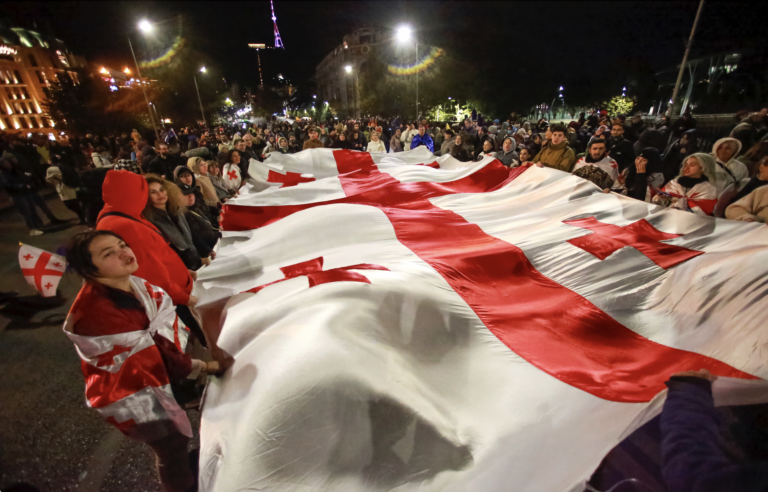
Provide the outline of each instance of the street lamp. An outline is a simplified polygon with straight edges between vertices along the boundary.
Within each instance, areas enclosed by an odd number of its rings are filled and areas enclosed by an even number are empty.
[[[138,25],[139,30],[140,30],[145,33],[149,33],[152,32],[153,28],[152,24],[147,20],[145,19],[139,22]]]
[[[204,111],[200,96],[198,84],[196,80],[196,75],[193,75],[193,77],[195,84],[198,99],[201,111],[201,113],[203,121],[204,128],[207,128],[207,125],[204,113]],[[200,68],[200,72],[205,74],[207,70],[205,66],[204,66]]]
[[[413,35],[411,27],[406,25],[404,25],[397,28],[396,32],[400,43],[404,43],[408,42],[411,38],[413,36],[415,44],[415,54],[414,69],[418,63],[418,41],[417,36]],[[416,117],[419,118],[419,99],[418,95],[419,77],[418,69],[416,69]]]
[[[344,67],[344,69],[347,74],[351,74],[352,72],[352,66],[350,65],[348,65]]]
[[[126,34],[136,67],[140,85],[147,105],[148,111],[156,137],[156,141],[160,141],[160,137],[150,105],[146,92],[145,86],[142,82],[142,78],[139,65],[128,33]],[[138,27],[142,32],[147,33],[151,32],[153,29],[153,25],[146,20],[139,21]]]

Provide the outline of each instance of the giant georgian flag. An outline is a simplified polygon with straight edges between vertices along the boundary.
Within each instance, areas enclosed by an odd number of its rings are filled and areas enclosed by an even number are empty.
[[[676,371],[705,368],[721,377],[714,387],[719,402],[755,402],[765,397],[766,297],[768,290],[768,227],[701,217],[602,192],[584,179],[541,167],[508,169],[494,159],[462,164],[449,156],[436,158],[424,150],[382,155],[317,149],[293,155],[277,155],[250,166],[254,181],[226,206],[217,259],[199,273],[196,291],[208,319],[220,319],[219,345],[237,359],[228,375],[209,384],[201,418],[201,490],[362,491],[411,490],[571,492],[580,489],[608,451],[626,435],[660,411],[667,378]]]

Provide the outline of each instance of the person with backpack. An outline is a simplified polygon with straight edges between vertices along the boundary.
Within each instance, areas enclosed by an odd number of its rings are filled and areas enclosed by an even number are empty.
[[[77,197],[77,189],[80,185],[80,181],[79,176],[76,171],[63,161],[60,155],[54,154],[49,157],[50,167],[47,168],[46,181],[54,186],[58,194],[64,205],[78,216],[81,225],[86,224],[85,217],[80,202]]]

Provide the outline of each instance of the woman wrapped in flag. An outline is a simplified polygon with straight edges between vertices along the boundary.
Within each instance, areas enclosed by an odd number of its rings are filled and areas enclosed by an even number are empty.
[[[113,232],[96,230],[82,233],[75,237],[67,254],[67,262],[85,281],[68,315],[64,328],[65,333],[75,344],[86,381],[86,404],[127,436],[148,444],[156,454],[160,479],[166,491],[180,491],[196,490],[196,474],[192,471],[187,453],[187,444],[192,435],[191,426],[186,414],[174,397],[171,385],[195,379],[201,374],[219,372],[219,363],[193,359],[185,353],[189,332],[176,313],[171,298],[164,290],[132,275],[138,268],[135,255],[119,235]]]

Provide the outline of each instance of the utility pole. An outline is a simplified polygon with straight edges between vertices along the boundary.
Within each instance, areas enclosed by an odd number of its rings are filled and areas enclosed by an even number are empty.
[[[136,58],[134,50],[131,43],[130,36],[127,36],[130,48],[133,56],[137,71],[137,74],[139,78],[139,85],[141,86],[142,90],[148,110],[149,114],[156,137],[156,141],[160,141],[160,137],[157,126],[155,122],[155,119],[152,113],[146,92],[145,87],[141,74],[139,65]]]
[[[417,66],[416,73],[416,115],[417,121],[419,118],[419,83],[418,60],[419,62],[418,55],[418,38],[419,37],[415,36],[415,46],[416,50],[415,57],[416,57],[415,64],[416,68]]]
[[[667,115],[671,117],[673,109],[679,90],[689,54],[692,44],[697,26],[703,6],[705,0],[700,0],[698,9],[693,26],[686,48],[673,93],[671,101],[668,108]]]
[[[193,77],[195,84],[197,94],[200,107],[203,120],[204,128],[207,128],[207,124],[205,118],[203,106],[201,100],[197,81],[196,80],[196,76],[193,76]]]

